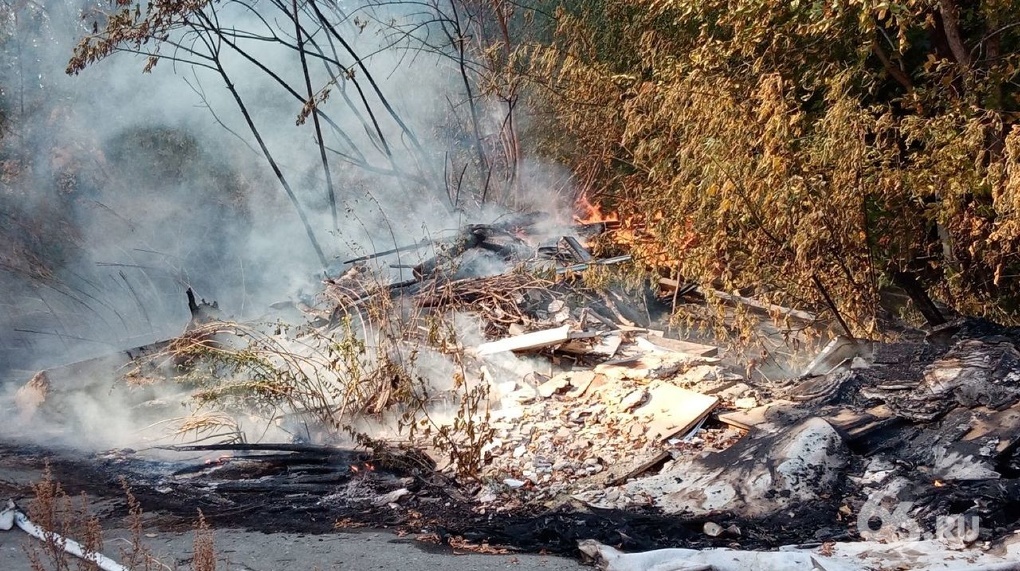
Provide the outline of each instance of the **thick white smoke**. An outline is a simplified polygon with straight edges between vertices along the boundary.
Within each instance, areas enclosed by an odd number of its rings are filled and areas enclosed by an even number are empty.
[[[61,1],[6,9],[2,47],[6,64],[0,72],[4,117],[0,196],[0,286],[6,292],[0,310],[0,381],[17,387],[39,370],[144,344],[180,333],[190,317],[183,293],[189,286],[236,319],[257,318],[274,302],[317,292],[323,268],[290,201],[260,150],[231,92],[215,70],[183,63],[187,53],[163,46],[164,59],[143,75],[144,57],[121,52],[71,77],[63,73],[76,42],[92,30],[91,22],[113,7],[104,2]],[[249,58],[221,43],[223,66],[308,217],[310,227],[330,265],[347,258],[454,233],[466,223],[492,221],[507,213],[502,207],[477,202],[477,187],[464,189],[455,205],[450,181],[480,184],[464,159],[474,147],[460,66],[428,13],[415,3],[343,7],[321,0],[317,5],[331,9],[331,23],[362,59],[356,60],[321,28],[312,37],[322,47],[336,50],[351,76],[330,77],[321,61],[311,58],[309,67],[313,89],[330,88],[322,107],[340,132],[323,123],[339,219],[334,226],[311,118],[297,125],[302,106],[278,81],[304,93],[303,71],[294,50],[293,22],[282,16],[290,2],[215,3],[222,27]],[[515,177],[516,206],[550,212],[566,205],[555,189],[568,188],[569,175],[557,167],[523,156]],[[475,90],[482,136],[493,146],[504,118],[504,102],[488,101]],[[405,252],[383,262],[412,266],[432,251]],[[429,50],[421,40],[400,35],[409,28],[428,36]],[[89,407],[91,417],[109,415],[110,407]],[[391,270],[393,280],[410,278],[408,270]],[[186,45],[199,39],[186,35],[173,37]],[[406,174],[399,178],[385,173],[396,168]],[[439,372],[444,363],[425,363]]]

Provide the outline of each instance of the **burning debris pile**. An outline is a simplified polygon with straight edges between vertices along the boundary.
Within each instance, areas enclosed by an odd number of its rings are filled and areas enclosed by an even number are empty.
[[[750,548],[863,539],[878,541],[936,540],[953,549],[999,546],[1020,530],[1020,332],[967,320],[921,338],[888,343],[836,338],[800,371],[770,380],[741,354],[670,336],[662,320],[672,302],[697,289],[667,280],[632,293],[598,271],[628,257],[595,258],[587,240],[614,227],[606,222],[560,227],[532,214],[491,224],[469,225],[452,238],[361,256],[323,278],[321,292],[274,306],[276,318],[243,325],[226,321],[188,292],[194,321],[182,338],[38,374],[15,397],[23,426],[49,416],[71,417],[82,392],[99,392],[133,411],[181,418],[177,435],[218,441],[161,453],[231,452],[207,465],[173,461],[161,468],[128,450],[103,457],[110,470],[128,470],[153,490],[234,510],[254,493],[284,496],[307,513],[338,514],[342,503],[387,513],[385,523],[457,529],[437,505],[453,506],[474,537],[560,550],[575,539],[596,539],[632,549],[669,546]],[[683,533],[637,536],[583,525],[541,541],[542,524],[513,538],[498,532],[493,515],[532,513],[539,507],[564,519],[602,513],[657,517],[683,527]],[[812,314],[722,293],[726,301],[787,320],[816,321]],[[345,433],[375,447],[373,452],[344,451],[335,446]],[[259,430],[289,436],[284,444],[247,444]],[[429,247],[434,254],[407,265],[400,254]],[[588,545],[586,549],[608,561],[620,555]],[[404,442],[401,449],[380,445],[393,436]],[[383,466],[374,476],[357,473],[368,465]],[[398,261],[384,268],[378,261],[392,254]],[[125,383],[110,384],[115,369]]]

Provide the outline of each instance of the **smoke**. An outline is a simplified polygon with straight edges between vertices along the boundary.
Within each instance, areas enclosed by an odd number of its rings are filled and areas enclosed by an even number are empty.
[[[144,75],[145,58],[120,52],[70,77],[63,72],[78,40],[92,31],[91,22],[111,7],[100,1],[64,1],[4,8],[0,84],[3,130],[0,151],[0,286],[7,294],[0,309],[0,380],[12,395],[35,371],[121,351],[179,334],[190,318],[183,292],[190,286],[203,298],[217,300],[225,315],[239,320],[260,318],[272,303],[317,293],[324,272],[335,272],[346,258],[455,234],[465,223],[494,221],[508,213],[490,198],[510,192],[516,210],[538,209],[566,222],[570,173],[531,157],[519,157],[514,170],[493,168],[497,176],[487,177],[472,160],[476,147],[459,61],[451,57],[451,44],[433,40],[435,14],[422,13],[419,5],[334,6],[336,29],[360,58],[356,59],[322,28],[311,36],[324,51],[309,64],[310,78],[329,120],[322,123],[339,219],[335,225],[312,120],[282,82],[304,95],[304,73],[291,45],[297,42],[292,25],[275,2],[215,4],[225,29],[238,31],[225,39],[216,63],[221,64],[302,209],[328,263],[323,269],[297,211],[268,163],[224,79],[207,65],[188,65],[186,50],[163,46],[164,59]],[[112,434],[130,433],[141,420],[113,421],[127,404],[100,379],[93,393],[68,406],[82,427],[101,418]],[[507,102],[477,96],[478,130],[493,157],[504,133]],[[394,281],[412,277],[406,268],[435,253],[427,249],[398,253],[375,268]],[[443,356],[423,351],[420,365],[441,384],[453,374]],[[498,262],[480,258],[475,273],[501,272]],[[184,45],[203,47],[196,36],[173,36]],[[334,56],[344,64],[344,75],[322,62]],[[78,374],[65,367],[63,381]]]
[[[257,317],[270,303],[316,289],[322,269],[296,212],[262,154],[224,80],[214,70],[165,59],[143,75],[144,58],[119,53],[70,78],[63,72],[76,41],[91,31],[91,20],[110,6],[66,1],[7,9],[3,45],[7,63],[0,76],[5,118],[1,231],[6,242],[0,260],[0,283],[10,294],[0,313],[0,377],[23,379],[26,372],[178,334],[188,319],[182,291],[189,286],[238,319]],[[504,213],[499,207],[472,205],[468,198],[479,194],[468,161],[455,162],[473,143],[464,126],[467,109],[458,67],[442,45],[430,51],[400,35],[406,29],[430,30],[417,6],[396,4],[385,9],[347,5],[335,27],[362,59],[391,113],[355,60],[321,29],[313,39],[336,52],[358,84],[332,74],[317,60],[309,65],[313,87],[329,87],[322,106],[341,133],[323,124],[330,163],[340,220],[333,226],[324,175],[310,117],[298,126],[302,105],[278,81],[303,93],[304,79],[295,52],[280,43],[295,43],[294,30],[275,3],[233,4],[217,8],[224,27],[243,32],[230,39],[248,55],[224,47],[220,61],[306,214],[312,231],[329,261],[452,233],[466,222],[491,221]],[[552,185],[563,185],[564,174],[525,160],[515,182],[523,205],[536,189],[547,212]],[[503,116],[500,106],[478,98],[483,136],[496,139]],[[467,184],[457,205],[450,202],[444,180]],[[430,253],[400,253],[393,262],[408,265]],[[187,60],[186,54],[164,46],[162,54]],[[378,173],[395,169],[408,175],[397,177]],[[410,277],[405,270],[395,272],[394,280]]]

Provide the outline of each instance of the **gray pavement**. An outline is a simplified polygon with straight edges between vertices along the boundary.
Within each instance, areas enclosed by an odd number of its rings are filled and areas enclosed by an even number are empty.
[[[459,554],[422,544],[409,537],[399,537],[387,531],[340,532],[326,535],[288,534],[269,534],[232,530],[213,530],[218,571],[283,571],[388,570],[411,571],[437,570],[448,571],[476,571],[506,569],[560,571],[590,569],[573,560],[550,556],[517,554],[489,555],[471,553]],[[192,533],[155,532],[146,534],[145,544],[167,569],[181,570],[190,569],[193,541]],[[30,570],[31,566],[24,549],[37,541],[16,529],[5,532],[0,530],[0,570]],[[120,561],[120,550],[129,546],[128,533],[122,530],[109,530],[105,533],[106,555]],[[77,564],[72,561],[69,568],[74,569]]]

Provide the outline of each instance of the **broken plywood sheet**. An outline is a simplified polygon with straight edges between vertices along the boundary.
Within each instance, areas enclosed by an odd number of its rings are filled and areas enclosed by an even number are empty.
[[[537,387],[537,391],[540,396],[544,398],[550,398],[554,395],[559,394],[563,394],[569,398],[576,398],[582,396],[599,376],[594,371],[588,370],[581,370],[577,371],[571,371],[558,374],[548,380]]]
[[[477,349],[479,355],[488,355],[508,351],[520,351],[543,348],[564,343],[570,338],[569,331],[569,325],[564,325],[556,328],[527,333],[479,345]]]
[[[640,336],[635,339],[636,344],[643,350],[648,351],[653,351],[682,353],[702,357],[714,357],[718,355],[719,348],[715,346],[701,344],[685,341],[667,338],[660,335],[649,334],[644,336]]]
[[[745,430],[750,430],[756,428],[762,428],[771,423],[774,412],[793,404],[791,401],[781,400],[777,400],[764,405],[747,410],[729,412],[717,415],[720,421],[735,427]]]
[[[645,403],[634,411],[635,416],[649,417],[647,439],[663,441],[675,435],[688,432],[709,414],[719,404],[719,399],[675,386],[666,382],[659,382],[650,384],[647,390],[648,396]]]
[[[824,418],[836,428],[844,432],[849,442],[854,442],[892,424],[900,421],[891,408],[885,405],[880,405],[864,411],[856,411],[852,409],[844,409],[834,415]]]
[[[1011,408],[996,412],[984,408],[976,409],[975,412],[988,414],[985,416],[980,414],[975,419],[970,431],[963,436],[961,441],[986,444],[994,447],[994,454],[998,456],[1011,449],[1020,439],[1020,403]]]
[[[846,362],[848,368],[853,359],[857,357],[863,357],[870,360],[874,353],[874,343],[870,341],[853,339],[842,336],[837,336],[828,343],[805,368],[801,377],[811,377],[825,375],[840,367]]]
[[[570,372],[570,383],[571,387],[565,395],[570,398],[577,398],[583,395],[588,391],[589,387],[596,386],[600,386],[605,381],[605,377],[597,374],[593,371],[587,370]]]

